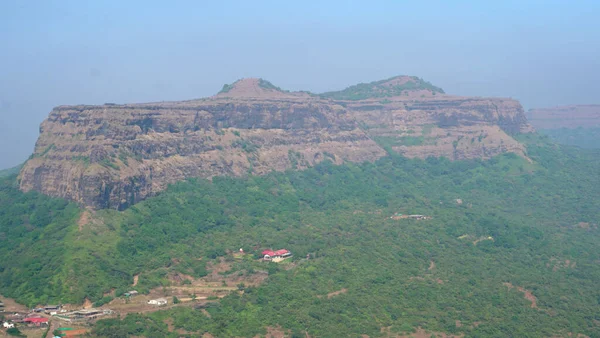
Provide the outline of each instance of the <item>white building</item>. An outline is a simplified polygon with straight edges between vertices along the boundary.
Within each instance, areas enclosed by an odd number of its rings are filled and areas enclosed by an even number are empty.
[[[160,306],[165,305],[168,303],[166,299],[164,298],[160,298],[158,299],[150,300],[149,299],[148,304],[152,305],[156,305]]]
[[[7,329],[13,328],[16,326],[12,323],[4,322],[3,325],[4,328]]]

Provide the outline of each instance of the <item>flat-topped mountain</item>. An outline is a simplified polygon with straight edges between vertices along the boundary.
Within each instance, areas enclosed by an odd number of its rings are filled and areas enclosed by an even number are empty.
[[[335,163],[373,161],[392,152],[411,157],[445,156],[451,159],[487,158],[507,151],[525,155],[525,148],[510,135],[531,130],[520,104],[512,99],[460,97],[444,94],[443,90],[415,77],[401,76],[382,81],[356,85],[341,91],[318,94],[285,91],[262,79],[243,79],[224,87],[218,94],[210,98],[178,102],[90,106],[57,106],[42,124],[34,153],[20,172],[20,186],[23,191],[36,190],[52,196],[64,197],[90,207],[123,209],[166,188],[168,184],[193,177],[209,178],[220,175],[237,176],[306,168],[326,159]]]
[[[532,125],[538,129],[579,128],[600,128],[600,105],[570,105],[548,108],[544,108],[532,109],[527,112],[527,116]]]

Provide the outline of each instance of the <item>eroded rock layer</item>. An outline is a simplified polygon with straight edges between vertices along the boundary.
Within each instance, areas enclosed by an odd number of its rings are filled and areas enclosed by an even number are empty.
[[[407,86],[407,79],[394,97],[360,100],[335,100],[305,93],[285,92],[263,80],[245,79],[226,87],[219,95],[207,99],[181,102],[92,106],[61,106],[54,109],[40,127],[40,135],[33,155],[20,172],[20,186],[23,191],[36,190],[52,196],[63,197],[93,208],[125,208],[166,188],[169,184],[193,177],[210,178],[219,175],[238,176],[307,168],[327,158],[335,163],[373,161],[392,151],[411,157],[444,156],[452,159],[487,158],[503,152],[514,152],[524,156],[524,147],[509,135],[530,130],[519,103],[509,99],[468,98],[449,96],[437,91]]]

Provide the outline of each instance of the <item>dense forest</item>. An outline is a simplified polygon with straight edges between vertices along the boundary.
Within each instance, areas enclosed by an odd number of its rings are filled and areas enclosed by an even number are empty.
[[[600,149],[600,128],[584,128],[581,127],[573,129],[567,128],[554,129],[540,130],[539,133],[546,135],[556,142],[561,144],[577,146],[582,148],[593,149]]]
[[[173,269],[197,277],[205,276],[208,263],[242,247],[257,258],[261,249],[286,247],[295,257],[285,265],[248,260],[236,263],[228,273],[252,274],[265,269],[269,277],[264,284],[231,294],[203,311],[184,307],[99,321],[92,334],[101,337],[143,336],[152,337],[180,337],[187,334],[171,332],[165,320],[170,319],[172,327],[193,336],[208,332],[218,337],[232,336],[249,337],[266,333],[266,327],[280,327],[295,337],[381,336],[385,332],[409,332],[417,328],[476,337],[490,336],[541,337],[582,333],[594,337],[600,336],[600,288],[600,253],[597,248],[600,231],[600,151],[554,145],[545,138],[532,134],[519,136],[527,146],[527,159],[509,153],[488,160],[452,161],[443,158],[409,159],[393,154],[374,163],[335,165],[326,161],[310,169],[242,178],[193,179],[171,186],[167,191],[121,212],[109,210],[98,211],[96,217],[102,221],[81,229],[76,225],[82,211],[74,205],[34,193],[22,194],[17,188],[14,175],[0,181],[0,293],[30,305],[49,302],[82,302],[85,297],[96,302],[112,289],[118,294],[130,285],[134,274],[140,274],[139,288],[141,292],[170,283],[164,276]],[[396,213],[431,215],[428,220],[391,219]],[[342,290],[334,298],[326,295]],[[534,300],[524,297],[530,292]]]

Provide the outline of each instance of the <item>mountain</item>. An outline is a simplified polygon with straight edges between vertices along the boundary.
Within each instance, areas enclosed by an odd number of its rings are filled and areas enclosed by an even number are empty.
[[[600,148],[600,105],[571,105],[567,106],[548,108],[532,109],[527,112],[528,119],[535,128],[541,133],[548,136],[556,142],[563,144],[578,146],[584,148],[594,149]]]
[[[84,105],[56,107],[42,124],[34,153],[20,172],[20,189],[24,191],[38,191],[50,196],[66,198],[79,204],[98,209],[102,208],[123,209],[163,190],[170,184],[192,177],[263,175],[273,171],[309,168],[326,159],[338,164],[354,162],[374,161],[391,153],[420,158],[444,156],[453,160],[491,157],[509,151],[526,157],[524,147],[512,135],[531,131],[520,104],[512,99],[462,97],[447,95],[441,89],[415,77],[402,76],[318,95],[302,92],[285,91],[262,79],[243,79],[224,87],[217,95],[204,99],[176,102],[91,106]]]
[[[597,337],[600,333],[598,310],[600,303],[600,252],[597,248],[600,225],[600,152],[555,144],[531,129],[518,102],[508,99],[459,97],[428,89],[392,90],[384,97],[386,80],[370,87],[368,98],[355,99],[349,90],[335,98],[311,93],[285,91],[262,79],[241,79],[209,99],[144,104],[56,107],[42,126],[36,150],[19,173],[0,178],[0,299],[35,307],[60,303],[70,310],[91,306],[101,309],[103,316],[80,325],[71,321],[68,326],[85,329],[91,337],[406,337],[410,336],[499,337]],[[280,262],[263,260],[263,250],[289,249],[294,256]],[[154,307],[148,299],[167,298],[167,307]],[[415,78],[399,77],[386,87],[404,86],[398,82]]]

